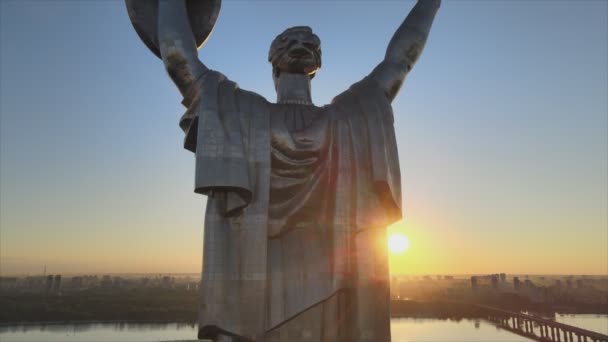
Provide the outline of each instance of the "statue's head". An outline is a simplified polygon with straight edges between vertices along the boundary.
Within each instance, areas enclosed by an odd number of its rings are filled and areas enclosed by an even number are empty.
[[[273,40],[269,52],[268,60],[272,64],[273,70],[273,77],[276,81],[281,72],[306,74],[313,78],[316,72],[321,66],[321,56],[320,39],[313,33],[311,28],[306,26],[300,26],[287,29]]]

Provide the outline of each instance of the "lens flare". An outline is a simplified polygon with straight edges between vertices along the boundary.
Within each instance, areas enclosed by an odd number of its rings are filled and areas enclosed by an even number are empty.
[[[404,234],[398,233],[393,233],[389,236],[388,241],[388,247],[390,252],[394,254],[399,254],[403,253],[408,250],[410,245],[409,240]]]

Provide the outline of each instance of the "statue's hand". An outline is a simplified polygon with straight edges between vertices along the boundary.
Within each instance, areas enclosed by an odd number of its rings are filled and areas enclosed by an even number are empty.
[[[163,0],[158,3],[158,38],[160,54],[169,75],[177,86],[184,97],[188,96],[189,90],[195,80],[207,70],[203,63],[199,60],[197,49],[198,43],[191,27],[188,15],[188,9],[186,0]],[[212,2],[202,2],[189,2],[187,3],[206,4],[212,4]]]

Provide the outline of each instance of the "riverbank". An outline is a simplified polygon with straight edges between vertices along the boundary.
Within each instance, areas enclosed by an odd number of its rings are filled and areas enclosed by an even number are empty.
[[[198,306],[198,292],[174,289],[149,288],[151,289],[133,289],[117,290],[95,289],[57,294],[31,293],[26,292],[18,293],[0,293],[0,323],[31,322],[90,322],[95,321],[110,322],[177,322],[192,323],[196,322]]]
[[[124,323],[173,323],[196,324],[198,312],[198,292],[179,289],[145,288],[147,289],[94,289],[56,294],[32,293],[28,292],[0,293],[0,325],[26,324],[105,323],[111,322]],[[391,317],[418,318],[458,319],[470,318],[485,318],[484,312],[470,302],[440,301],[393,300],[391,304]],[[554,317],[555,313],[576,314],[608,314],[608,306],[577,306],[554,308],[550,306],[523,302],[509,301],[511,302],[481,302],[477,303],[512,311],[525,311],[531,313],[538,313],[545,317]]]

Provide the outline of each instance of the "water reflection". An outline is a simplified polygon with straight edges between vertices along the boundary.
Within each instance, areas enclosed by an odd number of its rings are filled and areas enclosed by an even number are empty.
[[[436,319],[419,319],[401,318],[391,320],[391,324],[392,342],[431,342],[446,341],[469,342],[509,342],[530,341],[530,340],[499,328],[485,321],[477,319],[440,320]]]
[[[558,322],[579,327],[583,329],[589,330],[603,334],[608,335],[608,315],[584,314],[559,314],[554,318]]]
[[[181,323],[117,323],[52,324],[36,324],[12,326],[0,326],[0,341],[5,342],[100,342],[111,341],[140,342],[193,339],[197,332],[197,324]],[[435,342],[442,341],[483,342],[513,342],[530,340],[497,327],[483,320],[475,319],[451,319],[393,318],[391,322],[392,342]],[[555,318],[557,321],[608,335],[608,315],[562,315]]]
[[[25,333],[35,331],[41,332],[80,333],[92,330],[107,329],[119,332],[124,331],[143,331],[166,330],[170,329],[179,331],[184,329],[188,330],[192,330],[196,328],[196,324],[192,323],[178,323],[126,322],[106,323],[100,322],[98,323],[48,323],[34,324],[12,325],[0,325],[0,334],[9,332],[14,333]]]
[[[183,324],[173,323],[169,324],[153,323],[120,323],[96,323],[74,324],[38,324],[14,326],[0,326],[0,341],[5,342],[99,342],[111,341],[142,342],[169,340],[182,340],[195,338],[197,331],[196,324]]]

